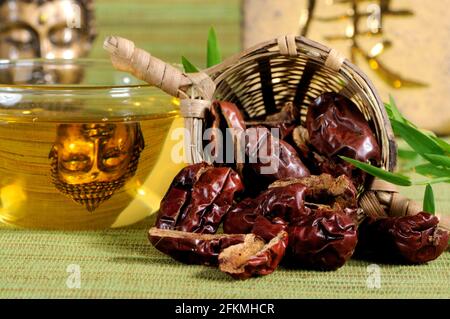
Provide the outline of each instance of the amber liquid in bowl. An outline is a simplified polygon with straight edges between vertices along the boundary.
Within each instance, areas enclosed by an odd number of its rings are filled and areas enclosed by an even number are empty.
[[[172,177],[178,170],[180,166],[170,161],[170,146],[167,137],[172,127],[181,125],[178,113],[168,97],[151,88],[137,84],[109,86],[63,86],[42,84],[32,85],[22,83],[13,85],[0,85],[0,222],[23,227],[57,229],[93,229],[126,225],[137,221],[158,209],[160,199]]]

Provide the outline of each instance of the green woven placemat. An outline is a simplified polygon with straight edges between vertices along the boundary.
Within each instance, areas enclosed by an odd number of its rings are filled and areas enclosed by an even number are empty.
[[[16,229],[0,226],[0,297],[6,297],[99,298],[328,298],[423,298],[427,297],[450,298],[450,253],[446,252],[437,260],[425,265],[415,266],[380,265],[381,288],[368,288],[367,282],[369,274],[367,267],[369,262],[352,260],[339,270],[332,272],[323,272],[279,269],[271,275],[244,281],[236,281],[214,268],[186,265],[174,261],[156,250],[147,241],[146,234],[155,217],[150,217],[142,222],[127,228],[98,231],[67,232],[59,231],[43,231]],[[450,210],[450,188],[448,184],[435,187],[438,211],[446,212]],[[69,288],[66,281],[71,279],[70,264],[80,268],[80,288]],[[422,196],[422,189],[408,188],[403,193],[419,200]]]

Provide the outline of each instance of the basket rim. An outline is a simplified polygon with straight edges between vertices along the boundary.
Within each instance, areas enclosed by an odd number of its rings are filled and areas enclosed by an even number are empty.
[[[370,90],[369,94],[362,92],[370,99],[372,97],[378,107],[386,136],[385,137],[387,144],[387,156],[382,166],[389,171],[394,171],[397,161],[397,146],[392,127],[383,103],[379,94],[369,77],[356,65],[346,58],[344,58],[338,71],[334,71],[343,75],[341,72],[348,71],[360,78],[366,88]],[[259,53],[264,53],[270,56],[275,56],[281,54],[278,44],[279,37],[259,43],[231,56],[224,60],[219,64],[201,71],[209,75],[217,85],[221,82],[228,71],[240,63],[244,63],[248,59],[253,59],[252,56]],[[298,35],[287,35],[284,37],[294,37],[297,51],[297,56],[301,54],[318,59],[326,60],[330,53],[334,49],[311,39]],[[383,136],[380,138],[383,143]]]
[[[273,56],[282,57],[289,62],[301,58],[317,63],[319,67],[331,72],[330,77],[336,74],[346,81],[340,92],[350,98],[358,98],[357,104],[366,116],[370,117],[375,127],[375,134],[382,148],[380,166],[386,170],[393,171],[396,165],[397,149],[393,131],[383,103],[376,89],[366,74],[358,67],[352,63],[336,50],[313,40],[297,35],[285,35],[255,45],[232,56],[215,66],[196,73],[185,73],[145,51],[135,46],[134,42],[123,38],[112,36],[105,38],[104,47],[110,54],[111,61],[116,69],[129,72],[141,79],[159,88],[170,95],[181,98],[180,107],[181,114],[185,119],[185,127],[189,129],[192,139],[187,148],[187,157],[192,164],[203,160],[203,151],[201,147],[201,139],[204,114],[219,91],[219,86],[231,72],[239,74],[240,68],[245,67],[255,67],[250,64]],[[192,103],[181,103],[191,99]],[[196,102],[204,99],[206,103]],[[348,88],[347,92],[342,91]]]

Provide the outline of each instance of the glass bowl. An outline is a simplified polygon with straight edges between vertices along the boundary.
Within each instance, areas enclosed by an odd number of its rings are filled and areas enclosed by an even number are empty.
[[[171,129],[183,125],[176,106],[168,96],[125,73],[115,71],[108,60],[22,60],[14,61],[0,60],[0,222],[24,227],[54,229],[94,229],[127,225],[138,221],[158,209],[161,198],[181,164],[174,163],[170,157],[170,149],[174,142],[167,138]]]

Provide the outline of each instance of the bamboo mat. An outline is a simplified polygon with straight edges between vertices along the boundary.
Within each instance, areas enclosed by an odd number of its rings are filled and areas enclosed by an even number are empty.
[[[109,35],[115,35],[127,38],[133,39],[137,46],[149,51],[153,55],[169,62],[180,63],[181,55],[185,56],[197,66],[201,68],[205,67],[206,55],[206,41],[209,29],[212,25],[216,30],[224,58],[240,51],[240,0],[130,0],[126,1],[120,0],[95,0],[96,12],[96,24],[98,28],[98,36],[90,56],[96,58],[108,58],[102,46],[104,38]]]

